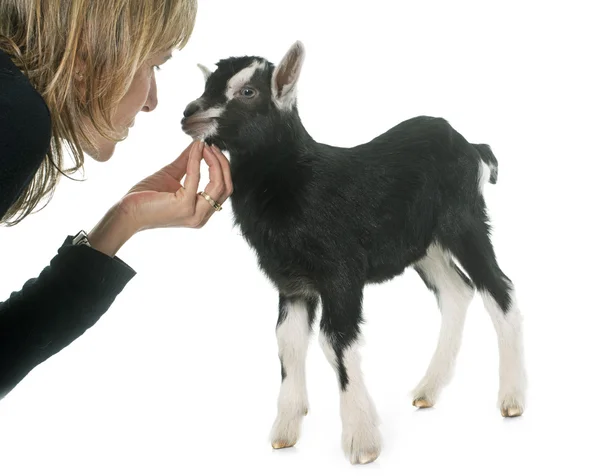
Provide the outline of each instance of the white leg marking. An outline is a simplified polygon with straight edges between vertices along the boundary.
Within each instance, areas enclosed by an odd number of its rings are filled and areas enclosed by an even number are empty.
[[[302,301],[296,301],[287,304],[287,315],[285,319],[278,327],[276,331],[279,349],[279,355],[286,375],[281,384],[278,402],[278,413],[271,432],[271,440],[273,448],[281,448],[293,446],[299,438],[302,419],[308,410],[308,402],[305,372],[305,364],[310,332],[308,321],[309,317],[306,304]]]
[[[348,383],[345,390],[340,392],[340,408],[342,423],[342,444],[345,454],[349,457],[352,464],[364,464],[374,461],[379,455],[381,451],[381,436],[378,428],[379,420],[375,407],[364,384],[360,365],[359,342],[355,342],[345,349],[343,356],[343,364],[346,370],[348,378]],[[338,361],[333,348],[327,336],[320,333],[320,343],[327,358],[335,370],[337,378],[338,366]]]
[[[452,264],[450,255],[442,250],[439,246],[433,245],[429,249],[426,257],[416,264],[424,274],[426,279],[437,289],[438,305],[440,309],[442,318],[437,347],[424,377],[413,391],[413,404],[418,407],[429,407],[434,405],[441,391],[450,381],[453,375],[457,356],[461,345],[465,319],[468,307],[474,295],[474,290],[465,283]]]
[[[498,400],[498,404],[503,416],[518,416],[522,414],[525,406],[526,376],[524,364],[522,326],[522,317],[517,304],[515,293],[511,286],[510,296],[511,302],[510,308],[504,313],[490,294],[486,292],[482,292],[483,301],[486,309],[491,317],[498,337],[499,357],[499,374],[500,380]]]

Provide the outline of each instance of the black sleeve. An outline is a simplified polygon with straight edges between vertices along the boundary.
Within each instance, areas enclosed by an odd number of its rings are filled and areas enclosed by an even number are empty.
[[[133,270],[118,258],[112,258],[88,246],[71,244],[73,237],[69,236],[59,249],[57,254],[37,278],[27,281],[21,291],[12,293],[7,301],[0,303],[0,399],[13,389],[32,369],[71,343],[96,323],[135,274]]]

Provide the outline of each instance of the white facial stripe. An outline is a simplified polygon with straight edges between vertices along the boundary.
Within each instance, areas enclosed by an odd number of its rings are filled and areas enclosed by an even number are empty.
[[[229,101],[234,97],[235,92],[245,85],[252,77],[257,70],[265,68],[265,62],[254,61],[251,65],[243,69],[230,78],[227,83],[226,96]]]
[[[192,116],[195,118],[201,119],[216,118],[220,117],[224,111],[225,107],[213,107]]]

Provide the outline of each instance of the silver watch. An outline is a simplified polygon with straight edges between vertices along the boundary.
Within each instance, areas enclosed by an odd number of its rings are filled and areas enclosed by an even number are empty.
[[[91,247],[90,243],[89,242],[87,234],[85,231],[82,230],[73,238],[72,243],[74,245],[82,245],[86,246]]]

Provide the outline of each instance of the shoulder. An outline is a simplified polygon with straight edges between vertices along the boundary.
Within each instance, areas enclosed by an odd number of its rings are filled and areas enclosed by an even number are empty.
[[[41,95],[35,90],[27,79],[14,65],[6,53],[0,52],[0,168],[9,169],[15,167],[38,168],[47,152],[50,144],[51,132],[51,120],[49,111]]]

